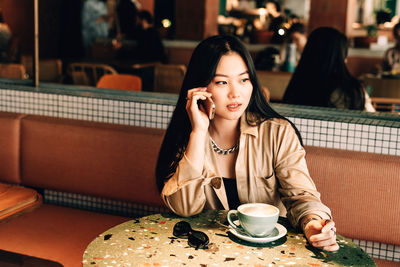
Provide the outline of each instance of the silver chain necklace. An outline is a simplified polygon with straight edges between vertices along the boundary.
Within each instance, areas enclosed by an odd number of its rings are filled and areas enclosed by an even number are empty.
[[[227,155],[232,153],[236,151],[237,150],[239,146],[239,142],[233,147],[229,149],[223,149],[219,147],[218,146],[215,142],[210,135],[210,140],[212,144],[213,150],[219,154]]]

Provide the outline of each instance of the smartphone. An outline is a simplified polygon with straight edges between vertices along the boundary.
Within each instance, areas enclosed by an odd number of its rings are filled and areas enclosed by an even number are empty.
[[[209,119],[212,120],[214,118],[215,112],[215,105],[211,97],[207,97],[207,99],[205,100],[201,100],[200,103],[204,108]]]

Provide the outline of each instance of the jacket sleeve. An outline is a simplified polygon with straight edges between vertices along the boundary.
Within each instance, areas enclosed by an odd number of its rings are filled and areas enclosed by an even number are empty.
[[[164,202],[173,212],[181,216],[190,216],[201,213],[206,203],[206,197],[204,189],[204,186],[210,183],[211,179],[216,176],[204,169],[200,170],[190,162],[185,154],[179,163],[175,173],[164,185],[161,195]]]
[[[292,126],[289,124],[280,127],[275,144],[275,172],[280,184],[279,191],[281,195],[281,199],[287,210],[287,216],[289,220],[294,227],[298,227],[302,217],[309,214],[314,214],[319,216],[324,219],[331,219],[331,210],[320,201],[320,194],[317,190],[314,183],[309,174],[305,158],[305,151],[300,142]]]

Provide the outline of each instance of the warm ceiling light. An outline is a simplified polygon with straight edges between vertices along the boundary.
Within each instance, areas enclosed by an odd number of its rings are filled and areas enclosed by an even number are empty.
[[[168,19],[163,19],[161,22],[164,28],[168,28],[171,27],[172,24],[170,20]]]

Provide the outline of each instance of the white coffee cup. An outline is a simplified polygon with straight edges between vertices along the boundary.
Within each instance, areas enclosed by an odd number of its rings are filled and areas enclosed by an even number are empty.
[[[237,210],[230,210],[228,213],[227,218],[230,225],[234,228],[240,230],[244,230],[250,235],[256,237],[265,237],[269,235],[274,229],[279,217],[279,209],[273,205],[262,203],[250,203],[246,204],[243,204],[238,207]],[[240,225],[237,225],[232,217],[235,216],[239,219]]]

